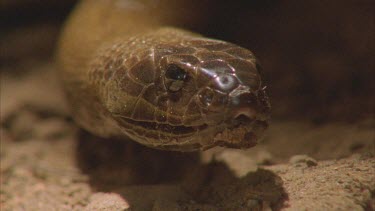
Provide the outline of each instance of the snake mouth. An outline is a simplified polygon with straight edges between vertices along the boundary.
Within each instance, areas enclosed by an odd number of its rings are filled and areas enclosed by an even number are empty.
[[[248,120],[248,121],[232,123],[223,130],[216,134],[214,138],[214,142],[216,146],[220,146],[230,148],[241,149],[250,148],[256,145],[263,136],[264,132],[268,127],[268,122],[264,120],[259,120],[256,119],[252,120]]]
[[[161,131],[165,133],[177,135],[187,135],[198,132],[199,131],[205,130],[208,126],[207,124],[204,124],[196,126],[173,125],[166,123],[161,123],[146,121],[136,120],[124,117],[119,117],[121,118],[118,118],[120,124],[126,127],[127,128],[129,128],[129,125],[137,127],[142,128],[146,131]]]

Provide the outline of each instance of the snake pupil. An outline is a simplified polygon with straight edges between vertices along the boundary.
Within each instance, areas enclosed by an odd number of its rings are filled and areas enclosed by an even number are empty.
[[[172,92],[176,92],[182,89],[184,82],[187,77],[187,72],[183,69],[176,65],[172,64],[171,64],[167,66],[165,74],[166,79],[165,83],[168,90]]]
[[[169,84],[169,90],[174,92],[178,91],[182,88],[183,84],[182,85],[183,81],[181,81],[177,80],[179,81],[174,81]]]
[[[172,64],[168,66],[166,72],[166,77],[169,79],[182,81],[185,80],[185,79],[187,75],[186,71],[178,66],[173,64]]]

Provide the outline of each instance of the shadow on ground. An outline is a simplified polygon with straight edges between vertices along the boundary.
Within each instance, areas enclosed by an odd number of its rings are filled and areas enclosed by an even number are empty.
[[[276,209],[281,207],[283,203],[288,197],[283,187],[281,178],[269,170],[259,169],[242,177],[236,177],[226,164],[214,161],[204,164],[200,162],[200,155],[196,153],[169,152],[151,149],[134,143],[121,140],[103,140],[81,131],[76,154],[80,169],[89,176],[90,185],[93,190],[100,192],[113,192],[118,194],[136,210],[150,210],[158,204],[166,204],[187,210],[197,209],[202,210],[233,209],[249,208],[256,209],[268,207]]]

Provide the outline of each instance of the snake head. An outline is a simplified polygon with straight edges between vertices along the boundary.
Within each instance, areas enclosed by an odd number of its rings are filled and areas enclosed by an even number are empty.
[[[196,51],[193,55],[199,62],[195,63],[191,72],[194,83],[197,89],[190,103],[196,105],[199,109],[192,107],[193,110],[185,112],[193,113],[197,110],[199,119],[185,117],[185,124],[196,124],[204,122],[208,126],[207,130],[210,131],[208,137],[213,137],[211,146],[223,146],[233,148],[248,148],[254,146],[262,136],[268,125],[267,121],[270,116],[270,105],[268,97],[266,93],[266,87],[262,84],[261,75],[261,68],[255,56],[248,50],[230,43],[208,39],[199,39],[188,42],[189,46],[195,46]]]
[[[246,148],[254,146],[261,136],[266,128],[270,110],[270,104],[264,87],[261,80],[259,64],[253,54],[249,51],[236,45],[221,41],[198,37],[186,36],[182,33],[171,35],[163,41],[156,40],[158,36],[154,34],[141,38],[136,38],[122,45],[117,46],[110,50],[114,53],[103,53],[104,69],[93,71],[92,75],[100,76],[99,80],[92,79],[98,83],[95,87],[101,87],[99,91],[102,102],[123,133],[134,140],[151,147],[170,150],[189,151],[200,149],[206,149],[216,146],[222,146],[236,148]],[[104,76],[105,80],[100,79]]]

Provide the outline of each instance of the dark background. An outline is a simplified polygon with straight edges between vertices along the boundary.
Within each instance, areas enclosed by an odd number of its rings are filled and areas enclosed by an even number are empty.
[[[366,118],[373,118],[374,110],[374,17],[374,3],[370,0],[325,0],[321,1],[311,0],[301,1],[297,0],[279,1],[274,0],[226,1],[203,1],[210,9],[202,12],[215,18],[195,29],[199,32],[211,37],[217,38],[232,42],[248,48],[254,52],[260,60],[271,99],[274,118],[293,118],[310,120],[316,123],[331,121],[357,121]],[[11,0],[3,0],[0,4],[1,23],[0,36],[0,63],[2,67],[6,66],[18,67],[11,68],[15,75],[28,71],[29,66],[38,63],[52,60],[57,39],[62,23],[76,1]]]

